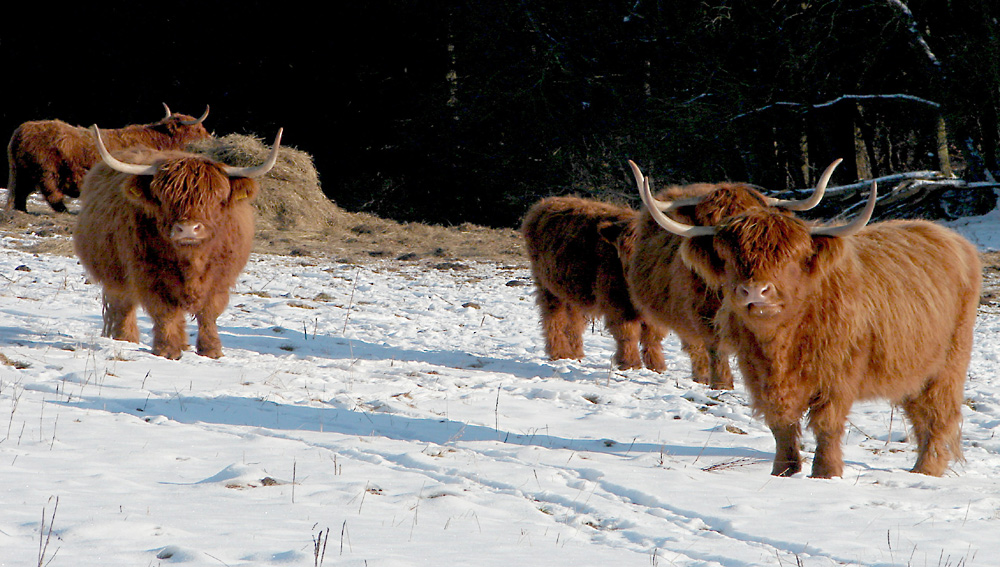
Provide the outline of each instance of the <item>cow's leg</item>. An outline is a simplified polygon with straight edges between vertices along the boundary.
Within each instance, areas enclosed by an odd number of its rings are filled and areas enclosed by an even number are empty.
[[[12,163],[10,174],[8,180],[8,198],[5,207],[6,211],[15,210],[26,212],[26,202],[30,189],[24,181],[25,177],[24,174],[17,174]],[[19,184],[15,178],[22,177],[22,180]]]
[[[801,433],[800,425],[797,421],[790,424],[769,425],[776,443],[775,455],[771,474],[777,476],[791,476],[801,471],[802,466],[799,448]]]
[[[187,348],[188,344],[186,330],[185,312],[175,306],[163,305],[145,305],[153,321],[153,340],[152,351],[154,355],[162,356],[169,359],[179,359],[183,350]]]
[[[961,421],[961,407],[964,381],[951,379],[946,381],[936,380],[929,383],[921,394],[911,399],[904,400],[902,405],[911,423],[917,446],[918,456],[912,472],[936,476],[944,474],[951,460],[962,460],[960,435]]]
[[[42,175],[40,188],[44,197],[51,207],[56,212],[66,212],[66,208],[63,202],[64,195],[61,189],[61,183],[59,177],[54,173],[49,172]],[[25,194],[25,199],[28,197]]]
[[[575,312],[570,305],[539,285],[536,300],[541,316],[546,352],[551,360],[570,358],[582,358],[583,354],[582,343],[582,334],[586,325],[581,314]]]
[[[638,345],[642,324],[637,320],[627,320],[613,319],[609,317],[607,323],[608,328],[616,342],[616,351],[613,360],[619,369],[634,369],[642,366]]]
[[[198,333],[196,345],[197,354],[211,358],[218,358],[223,356],[221,341],[219,337],[216,321],[228,303],[229,294],[227,292],[214,294],[202,310],[195,314],[198,324]]]
[[[118,291],[105,288],[102,294],[102,305],[103,323],[102,336],[135,343],[139,343],[139,334],[136,317],[136,304],[126,295]]]
[[[956,325],[946,362],[938,374],[929,380],[920,394],[903,401],[903,406],[911,422],[918,447],[918,456],[912,472],[936,476],[944,475],[951,460],[961,461],[963,457],[961,443],[961,408],[964,401],[964,388],[969,360],[973,344],[973,331],[976,319],[976,310],[974,305],[963,313]]]
[[[810,407],[809,425],[816,438],[817,445],[814,457],[811,477],[818,478],[830,478],[843,475],[843,458],[842,443],[847,417],[852,404],[841,402],[828,402]]]
[[[692,373],[694,381],[698,383],[706,384],[710,383],[712,365],[710,359],[706,346],[703,341],[692,339],[686,339],[682,337],[681,342],[682,350],[686,352],[690,358],[692,367]]]
[[[666,365],[662,349],[662,341],[665,335],[665,331],[658,326],[650,324],[644,322],[641,324],[640,339],[642,346],[642,360],[646,367],[657,372],[662,372],[666,370]]]
[[[710,385],[712,389],[732,390],[734,386],[732,375],[727,354],[721,350],[720,346],[717,341],[713,341],[707,345],[706,350],[710,366]]]
[[[580,359],[584,358],[583,337],[588,323],[588,319],[579,307],[573,304],[566,304],[566,314],[567,323],[566,332],[567,341],[571,355],[569,358]]]

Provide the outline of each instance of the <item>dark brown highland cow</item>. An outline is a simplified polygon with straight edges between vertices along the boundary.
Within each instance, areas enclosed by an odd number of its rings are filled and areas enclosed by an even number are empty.
[[[875,206],[876,192],[874,184],[865,211],[847,226],[816,227],[766,208],[752,209],[710,228],[681,225],[654,210],[653,214],[663,227],[687,238],[681,248],[683,260],[724,296],[716,320],[722,337],[736,350],[753,408],[767,422],[777,442],[772,474],[789,476],[800,471],[800,419],[807,411],[817,444],[812,469],[813,478],[842,477],[843,465],[841,442],[848,413],[856,399],[883,398],[902,406],[911,423],[919,454],[912,471],[940,477],[953,459],[961,460],[960,422],[964,386],[982,280],[977,249],[956,232],[927,221],[888,221],[865,226]],[[650,200],[648,184],[642,190]]]
[[[85,177],[82,189],[82,206],[74,233],[74,248],[88,274],[103,286],[104,318],[103,336],[137,343],[139,339],[135,310],[141,304],[153,321],[152,353],[176,360],[187,346],[186,313],[194,314],[198,324],[197,353],[214,359],[223,355],[215,321],[228,303],[229,291],[249,257],[254,230],[252,200],[259,187],[254,179],[270,170],[276,161],[281,135],[280,129],[267,161],[261,166],[240,168],[227,166],[202,156],[184,152],[131,149],[119,153],[120,161],[105,150],[95,125],[94,134],[102,159]]]
[[[633,228],[639,213],[631,209],[597,201],[573,197],[549,197],[535,204],[525,216],[521,229],[526,245],[536,286],[536,301],[540,309],[546,352],[551,359],[584,358],[583,335],[589,318],[602,316],[616,343],[615,363],[622,369],[641,367],[643,363],[652,370],[661,371],[665,368],[661,347],[663,332],[644,323],[630,300],[625,280],[623,264],[627,263],[634,237]]]
[[[25,122],[15,129],[8,146],[9,172],[7,210],[26,211],[27,199],[36,189],[40,191],[53,209],[58,212],[65,212],[64,196],[78,197],[83,177],[92,166],[101,160],[90,130],[57,120]],[[208,107],[200,118],[173,113],[165,103],[166,116],[158,122],[142,125],[132,125],[117,129],[104,129],[102,135],[109,149],[115,151],[134,146],[144,146],[159,150],[183,149],[191,142],[211,137],[202,124],[208,113]]]
[[[727,355],[722,351],[713,321],[721,302],[721,294],[705,284],[704,280],[684,264],[678,252],[683,239],[662,229],[645,209],[637,225],[634,251],[627,272],[628,285],[633,301],[645,320],[674,331],[691,360],[694,379],[717,389],[733,389],[733,380]],[[766,197],[748,184],[740,183],[695,184],[669,187],[659,193],[653,203],[658,210],[681,222],[697,225],[713,225],[728,217],[752,208],[775,207],[780,214],[809,209],[819,203],[833,170],[831,166],[821,177],[811,196],[805,200],[788,201]],[[630,161],[637,183],[641,187],[645,181],[638,167]]]

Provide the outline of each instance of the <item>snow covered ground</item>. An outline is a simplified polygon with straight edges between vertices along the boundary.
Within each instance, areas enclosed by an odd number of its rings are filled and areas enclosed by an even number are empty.
[[[246,268],[219,323],[226,357],[215,361],[187,352],[178,362],[149,354],[149,319],[140,317],[143,345],[101,339],[100,289],[88,283],[75,258],[23,253],[14,238],[0,241],[0,351],[17,366],[0,366],[0,566],[292,565],[398,566],[625,565],[650,566],[960,566],[1000,564],[1000,401],[1000,314],[981,313],[968,383],[963,436],[966,460],[940,479],[906,473],[916,458],[901,415],[884,402],[856,405],[845,440],[844,478],[770,477],[773,440],[767,428],[752,416],[738,376],[735,392],[714,391],[690,381],[688,362],[672,336],[665,341],[670,371],[611,371],[612,342],[598,325],[586,336],[586,360],[554,363],[545,359],[527,270],[484,263],[450,267],[376,262],[359,267],[314,259],[256,255]],[[997,213],[954,224],[984,249],[1000,247]]]

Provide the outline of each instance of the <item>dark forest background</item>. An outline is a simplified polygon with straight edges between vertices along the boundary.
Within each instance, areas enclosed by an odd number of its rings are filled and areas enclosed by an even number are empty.
[[[744,180],[775,190],[807,187],[836,156],[845,158],[832,183],[841,184],[902,171],[938,169],[975,182],[998,174],[998,113],[1000,102],[1000,3],[993,0],[842,0],[779,2],[704,0],[610,0],[599,2],[556,0],[383,0],[338,3],[250,2],[97,3],[22,3],[0,21],[0,63],[3,73],[0,131],[6,137],[23,121],[56,117],[76,125],[113,127],[159,120],[164,101],[175,111],[196,115],[211,104],[207,127],[216,134],[243,133],[270,140],[279,126],[285,127],[285,143],[313,154],[325,193],[343,208],[401,220],[515,226],[528,206],[543,195],[571,193],[638,202],[625,159],[633,159],[660,182]]]

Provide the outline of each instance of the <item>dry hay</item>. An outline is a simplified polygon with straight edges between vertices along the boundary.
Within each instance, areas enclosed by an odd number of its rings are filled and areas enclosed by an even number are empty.
[[[291,147],[281,146],[276,164],[268,174],[259,180],[260,190],[253,203],[257,212],[256,219],[258,230],[280,230],[313,229],[325,225],[333,216],[344,213],[325,197],[321,190],[317,171],[309,154]],[[220,138],[212,138],[192,144],[188,149],[226,164],[239,167],[258,165],[265,160],[271,148],[258,138],[236,134],[231,134]]]

